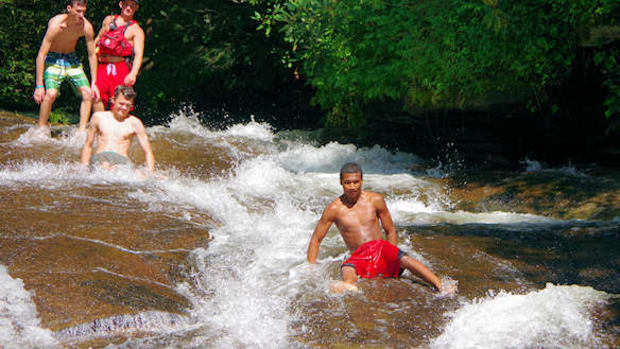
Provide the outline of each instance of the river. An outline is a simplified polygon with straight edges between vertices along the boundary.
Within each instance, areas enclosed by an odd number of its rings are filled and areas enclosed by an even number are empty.
[[[130,169],[85,171],[78,163],[81,143],[74,127],[53,126],[52,138],[37,137],[32,120],[5,113],[0,117],[0,348],[591,348],[620,348],[620,232],[618,172],[573,167],[544,169],[533,159],[524,164],[523,169],[501,173],[478,168],[475,174],[451,164],[430,163],[414,154],[390,151],[378,146],[363,149],[350,144],[317,144],[311,131],[276,131],[269,125],[251,120],[220,129],[206,127],[193,112],[174,114],[166,125],[148,127],[160,177],[143,179]],[[341,193],[337,172],[345,161],[357,161],[364,167],[364,188],[384,194],[399,234],[399,247],[426,264],[446,282],[459,282],[458,296],[441,296],[406,272],[401,279],[361,280],[359,294],[333,295],[327,291],[331,280],[339,279],[339,265],[346,252],[335,226],[322,243],[317,266],[309,266],[305,261],[308,239],[325,205]],[[130,157],[138,164],[144,163],[143,151],[134,143]],[[556,198],[559,192],[566,200],[535,201],[537,197]],[[497,187],[512,194],[492,196]],[[513,193],[518,186],[530,193]]]

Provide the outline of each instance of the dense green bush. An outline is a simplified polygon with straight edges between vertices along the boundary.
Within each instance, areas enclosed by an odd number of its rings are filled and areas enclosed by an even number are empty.
[[[530,102],[531,111],[556,112],[558,107],[548,103],[549,91],[563,83],[572,72],[577,48],[589,28],[602,24],[617,24],[620,5],[612,1],[536,0],[509,1],[487,0],[478,1],[448,0],[409,1],[401,0],[290,0],[286,1],[269,1],[270,11],[254,14],[268,34],[278,30],[291,45],[289,64],[298,65],[317,91],[315,101],[330,112],[331,123],[335,125],[359,126],[364,124],[363,106],[375,101],[387,99],[398,100],[409,110],[432,107],[450,108],[509,101]],[[618,85],[609,67],[620,59],[617,52],[599,45],[602,56],[599,61],[609,81],[608,115],[617,113]]]

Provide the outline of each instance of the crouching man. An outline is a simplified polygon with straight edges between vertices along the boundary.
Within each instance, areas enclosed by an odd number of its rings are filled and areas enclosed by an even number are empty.
[[[152,175],[154,172],[155,160],[145,128],[141,120],[129,113],[133,110],[136,93],[132,87],[120,85],[115,90],[110,111],[97,112],[93,114],[87,133],[87,137],[81,153],[81,163],[85,165],[100,166],[107,169],[112,169],[118,165],[133,164],[127,156],[134,136],[136,136],[145,154],[147,171]],[[93,142],[97,139],[96,149],[93,156]]]
[[[431,285],[442,294],[451,294],[456,292],[456,286],[451,284],[442,285],[438,277],[419,261],[407,255],[397,247],[397,234],[389,211],[382,195],[372,192],[362,190],[363,177],[361,167],[355,163],[347,163],[342,166],[340,173],[340,182],[343,188],[343,194],[330,203],[324,210],[310,240],[307,252],[307,259],[310,264],[316,263],[320,244],[333,222],[337,226],[345,243],[352,254],[341,266],[342,280],[331,285],[330,290],[337,293],[357,290],[356,283],[359,277],[370,278],[380,275],[384,277],[398,277],[402,268],[405,268]],[[384,237],[379,221],[386,233]]]

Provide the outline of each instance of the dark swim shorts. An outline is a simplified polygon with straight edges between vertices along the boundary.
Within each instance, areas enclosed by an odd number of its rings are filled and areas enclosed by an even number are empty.
[[[90,160],[90,165],[95,165],[100,164],[106,162],[112,165],[132,165],[132,162],[126,157],[115,152],[109,151],[104,151],[106,152],[101,152],[93,155]]]

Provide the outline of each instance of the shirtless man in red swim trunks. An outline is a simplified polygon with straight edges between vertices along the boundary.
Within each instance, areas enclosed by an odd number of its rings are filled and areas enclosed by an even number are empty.
[[[341,267],[343,281],[331,285],[331,291],[339,293],[349,290],[357,290],[355,284],[359,277],[370,278],[380,275],[384,277],[398,277],[401,267],[408,270],[433,286],[439,291],[445,294],[457,292],[454,285],[445,285],[445,290],[439,278],[420,262],[405,254],[396,247],[397,241],[397,234],[389,211],[382,195],[372,192],[362,190],[363,176],[361,167],[355,163],[347,163],[342,166],[340,173],[340,182],[343,187],[343,194],[328,205],[325,209],[311,237],[307,253],[307,259],[310,264],[316,263],[320,243],[326,235],[331,225],[335,223],[352,255]],[[385,240],[379,223],[379,219],[386,233]]]
[[[122,0],[118,3],[121,11],[120,15],[111,15],[106,17],[95,40],[98,50],[97,85],[100,96],[93,105],[93,112],[103,111],[108,108],[116,87],[119,85],[134,86],[138,73],[142,64],[144,48],[145,35],[143,30],[133,18],[138,8],[138,0]]]

